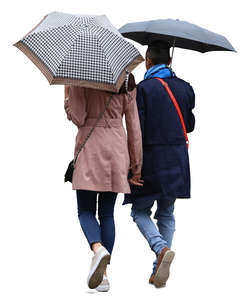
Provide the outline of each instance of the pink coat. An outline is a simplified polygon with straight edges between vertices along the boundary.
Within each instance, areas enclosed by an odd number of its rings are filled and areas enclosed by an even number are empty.
[[[81,189],[99,191],[109,191],[121,193],[130,193],[130,189],[127,177],[129,168],[132,168],[133,175],[141,173],[142,163],[142,141],[140,125],[136,101],[136,88],[133,91],[129,92],[130,96],[123,94],[114,94],[109,106],[88,140],[78,157],[73,174],[72,187],[73,190]],[[81,87],[70,86],[68,96],[64,102],[64,107],[67,114],[67,118],[73,122],[78,128],[74,152],[74,156],[100,113],[104,108],[106,102],[110,96],[108,92]],[[122,118],[124,114],[125,116],[127,135],[122,123]]]

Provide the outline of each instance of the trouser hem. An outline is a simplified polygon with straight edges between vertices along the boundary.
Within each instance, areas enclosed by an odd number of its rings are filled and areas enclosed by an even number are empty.
[[[101,243],[102,245],[102,241],[100,240],[96,240],[94,241],[90,241],[89,244],[91,251],[92,249],[92,245],[95,243]]]

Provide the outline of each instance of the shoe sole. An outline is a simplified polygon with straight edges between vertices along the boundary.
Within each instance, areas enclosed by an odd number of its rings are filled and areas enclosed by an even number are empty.
[[[158,269],[155,275],[154,280],[154,284],[156,288],[160,288],[165,286],[166,284],[167,279],[168,281],[170,270],[170,266],[174,258],[175,254],[174,252],[169,250],[169,251],[166,252]]]
[[[99,292],[108,292],[110,288],[108,287],[110,286],[105,285],[107,286],[98,287],[95,289]]]
[[[99,286],[103,279],[103,276],[107,266],[110,262],[110,255],[107,255],[103,256],[93,274],[92,274],[88,283],[88,285],[90,289],[94,289]]]
[[[165,283],[160,287],[166,287],[166,283]],[[150,285],[154,285],[154,282],[149,282]]]

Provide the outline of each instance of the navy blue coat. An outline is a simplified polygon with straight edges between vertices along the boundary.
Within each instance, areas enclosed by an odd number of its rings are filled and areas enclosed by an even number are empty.
[[[140,208],[144,208],[152,204],[154,200],[161,199],[165,202],[167,206],[174,202],[176,198],[190,198],[190,172],[188,152],[183,130],[178,113],[165,88],[157,79],[152,78],[144,80],[137,85],[137,103],[141,127],[143,143],[143,158],[142,177],[144,181],[144,186],[142,187],[131,185],[131,194],[125,194],[124,204],[133,203]],[[192,111],[195,105],[195,95],[191,85],[183,80],[176,77],[163,79],[168,84],[178,103],[183,116],[187,132],[193,131],[195,124],[195,118]],[[129,178],[131,177],[131,173],[129,173]]]

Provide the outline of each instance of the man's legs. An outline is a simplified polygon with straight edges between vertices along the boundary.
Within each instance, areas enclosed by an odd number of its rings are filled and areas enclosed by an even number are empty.
[[[140,231],[148,242],[151,248],[155,253],[157,258],[154,264],[153,272],[149,280],[149,283],[153,284],[157,287],[164,287],[169,276],[169,272],[170,266],[174,257],[174,252],[169,249],[171,246],[174,230],[175,232],[175,222],[173,214],[174,206],[174,201],[170,201],[171,204],[167,207],[166,202],[161,200],[157,202],[157,210],[155,216],[157,220],[157,228],[151,218],[151,208],[153,204],[149,207],[145,209],[137,209],[133,204],[131,215],[136,223]]]
[[[167,247],[167,243],[164,239],[163,237],[158,230],[158,229],[152,220],[150,216],[151,216],[151,208],[153,204],[151,206],[145,209],[137,209],[134,205],[132,206],[131,215],[134,221],[137,225],[140,231],[143,235],[149,244],[150,247],[152,251],[154,251],[157,256],[159,255],[163,248]]]
[[[157,219],[157,226],[161,235],[166,242],[167,248],[171,248],[173,237],[175,230],[175,218],[173,213],[174,211],[174,202],[166,208],[164,201],[158,200],[157,203],[157,209],[154,218]],[[155,273],[157,265],[157,257],[153,265],[153,273]]]

